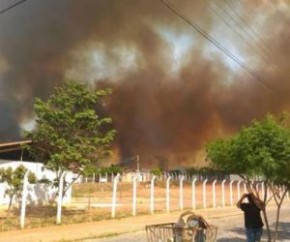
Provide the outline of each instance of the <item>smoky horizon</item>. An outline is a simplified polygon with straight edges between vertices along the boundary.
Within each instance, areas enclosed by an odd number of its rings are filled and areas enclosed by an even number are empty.
[[[194,164],[204,164],[204,145],[212,139],[232,134],[252,120],[261,118],[268,113],[277,115],[289,109],[290,99],[288,94],[290,87],[290,56],[289,39],[290,4],[284,0],[267,1],[263,0],[251,1],[208,0],[204,1],[180,0],[163,1],[172,4],[190,23],[187,22],[167,7],[159,0],[144,1],[140,0],[55,0],[45,1],[30,0],[0,15],[0,142],[14,141],[20,139],[24,128],[33,120],[33,104],[36,97],[44,99],[50,95],[55,87],[68,80],[81,81],[97,87],[111,87],[113,91],[105,111],[112,116],[117,133],[114,150],[116,160],[121,161],[139,154],[144,166],[158,165],[163,167],[188,166]],[[210,41],[196,31],[192,25],[200,27],[215,43]],[[16,1],[3,0],[0,4],[0,10]],[[217,44],[235,58],[231,58],[219,48]]]

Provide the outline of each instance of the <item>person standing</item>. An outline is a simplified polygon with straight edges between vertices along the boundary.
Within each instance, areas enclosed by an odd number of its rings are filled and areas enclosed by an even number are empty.
[[[247,193],[249,194],[244,194],[238,202],[237,207],[241,209],[244,213],[245,227],[246,232],[247,242],[261,242],[263,224],[260,212],[265,206],[263,202],[252,193]],[[243,202],[246,198],[248,199],[248,203]]]

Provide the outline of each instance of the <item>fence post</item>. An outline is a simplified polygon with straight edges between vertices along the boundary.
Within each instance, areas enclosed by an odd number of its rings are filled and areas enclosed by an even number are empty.
[[[258,194],[259,194],[259,184],[258,181],[255,187]]]
[[[180,194],[179,199],[180,205],[179,203],[180,210],[183,210],[183,182],[185,178],[183,174],[180,179],[180,188],[179,190],[180,193],[179,196]]]
[[[135,216],[136,216],[136,210],[137,194],[137,177],[138,176],[134,175],[133,180],[133,191],[132,206],[132,215]]]
[[[156,178],[156,176],[153,176],[151,180],[150,189],[150,211],[152,215],[154,212],[154,184],[155,186],[154,182]]]
[[[63,188],[65,172],[63,172],[60,177],[59,182],[58,196],[57,209],[57,214],[56,223],[59,224],[61,223],[61,219],[62,205],[63,192]]]
[[[245,181],[243,185],[244,193],[247,193],[247,186]]]
[[[93,176],[92,183],[95,183],[95,173],[93,173]]]
[[[221,185],[222,191],[222,206],[225,207],[225,186],[224,185],[226,181],[226,180],[225,178],[222,182],[222,187]]]
[[[266,190],[267,188],[267,193],[269,197],[274,194],[271,193],[273,192],[272,191],[269,187],[269,184],[268,183]]]
[[[114,178],[113,183],[113,191],[112,202],[112,206],[111,217],[114,218],[115,218],[116,204],[117,187],[118,180],[120,176],[119,172]]]
[[[166,208],[168,214],[170,211],[170,184],[171,176],[169,176],[166,181]]]
[[[215,184],[216,186],[217,179],[215,179],[212,184],[212,192],[213,206],[215,209],[216,205],[216,189]]]
[[[233,206],[233,184],[234,180],[233,179],[230,183],[230,205]]]
[[[241,196],[240,191],[240,187],[241,181],[238,181],[237,186],[237,192],[238,194],[237,195],[238,199],[236,200],[240,200]]]
[[[24,176],[23,183],[22,196],[21,205],[20,222],[20,228],[23,229],[25,225],[25,221],[26,205],[26,201],[28,189],[27,190],[28,184],[28,177],[29,171],[27,171]]]
[[[264,199],[265,193],[265,189],[264,182],[261,183],[262,197],[262,201]]]
[[[196,191],[195,187],[197,187],[195,185],[197,178],[194,178],[192,181],[192,209],[196,209]]]
[[[253,182],[251,182],[250,185],[251,190],[253,190]]]
[[[206,184],[208,180],[209,179],[205,179],[203,182],[203,208],[206,208]]]

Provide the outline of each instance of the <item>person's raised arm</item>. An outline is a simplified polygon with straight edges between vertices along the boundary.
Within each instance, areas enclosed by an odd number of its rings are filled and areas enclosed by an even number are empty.
[[[265,203],[257,197],[252,193],[249,195],[251,196],[253,201],[258,208],[262,210],[265,208]]]
[[[241,204],[243,201],[248,195],[249,194],[243,194],[239,201],[237,203],[237,207],[240,208],[241,206]]]

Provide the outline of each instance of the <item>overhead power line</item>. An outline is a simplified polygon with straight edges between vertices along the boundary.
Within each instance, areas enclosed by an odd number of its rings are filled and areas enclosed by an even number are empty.
[[[230,24],[228,20],[224,18],[224,16],[219,13],[216,9],[211,6],[210,5],[210,9],[218,18],[229,28],[238,36],[250,47],[258,54],[260,58],[261,58],[268,64],[270,64],[270,62],[268,58],[267,58],[259,52],[259,51],[253,44],[252,46],[252,42],[251,42],[240,33],[235,27]]]
[[[215,2],[214,0],[215,5],[224,13],[224,16],[229,18],[233,23],[234,24],[245,34],[251,43],[257,47],[258,47],[259,51],[257,49],[257,51],[262,54],[259,54],[262,58],[264,61],[269,62],[269,56],[267,52],[262,48],[256,40],[247,30],[246,26],[243,26],[240,22],[240,20],[238,20],[229,13],[226,10],[223,5],[220,1],[216,0]],[[229,7],[231,6],[227,6],[228,9],[232,12],[234,11]],[[228,24],[229,25],[230,25],[229,21]],[[225,2],[226,4],[228,3],[226,2]]]
[[[181,10],[177,9],[177,7],[172,3],[168,1],[164,0],[159,0],[159,1],[178,16],[187,23],[195,30],[201,35],[214,45],[221,51],[236,63],[241,67],[253,77],[267,88],[272,91],[273,91],[272,87],[267,83],[264,81],[254,72],[245,64],[241,61],[216,40],[211,36],[197,24],[186,16],[185,15]]]
[[[271,56],[271,53],[269,53],[270,49],[270,48],[266,42],[260,37],[258,32],[247,24],[247,23],[243,18],[234,8],[230,2],[226,0],[224,0],[225,3],[232,12],[238,19],[240,21],[244,24],[244,26],[248,28],[249,29],[252,36],[257,38],[257,40],[261,42],[264,46],[265,47],[261,46],[260,47],[266,54]]]
[[[28,0],[22,0],[15,3],[16,4],[11,5],[8,7],[2,10],[0,10],[0,14],[4,14],[6,12],[19,5],[27,1]]]

